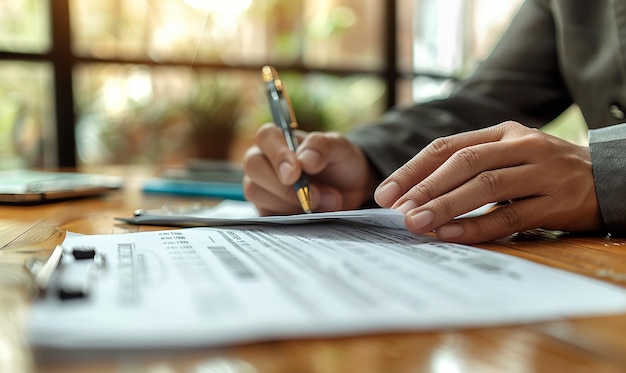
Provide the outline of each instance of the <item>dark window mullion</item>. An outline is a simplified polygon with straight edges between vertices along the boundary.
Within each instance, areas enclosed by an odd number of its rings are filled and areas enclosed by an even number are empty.
[[[384,43],[384,78],[387,89],[386,104],[386,108],[392,108],[397,103],[397,94],[399,74],[398,67],[398,44],[397,12],[397,0],[384,1]]]
[[[76,155],[75,117],[74,106],[72,76],[74,61],[71,48],[71,34],[69,0],[49,0],[51,12],[52,40],[52,48],[50,55],[54,71],[54,92],[56,120],[57,163],[58,167],[73,167],[77,166]]]

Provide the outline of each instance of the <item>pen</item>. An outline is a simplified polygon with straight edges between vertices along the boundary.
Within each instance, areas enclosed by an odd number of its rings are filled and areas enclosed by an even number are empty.
[[[291,104],[282,80],[278,76],[276,70],[270,66],[264,66],[262,69],[262,75],[265,83],[267,96],[275,124],[282,129],[285,138],[288,146],[291,151],[295,152],[297,148],[298,144],[293,132],[297,128],[297,124]],[[308,213],[312,212],[311,208],[312,206],[308,176],[303,172],[300,177],[293,186],[304,212]]]

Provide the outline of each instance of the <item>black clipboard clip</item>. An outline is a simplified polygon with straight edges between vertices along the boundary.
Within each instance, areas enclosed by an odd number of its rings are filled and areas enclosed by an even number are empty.
[[[47,259],[35,257],[30,257],[25,264],[32,276],[37,296],[41,296],[53,292],[62,300],[87,298],[95,276],[106,267],[105,256],[90,247],[77,247],[68,249],[58,244]]]

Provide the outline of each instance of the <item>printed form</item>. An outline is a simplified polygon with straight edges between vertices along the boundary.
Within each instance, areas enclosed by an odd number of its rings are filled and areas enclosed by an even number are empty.
[[[164,208],[155,210],[138,210],[132,218],[116,218],[122,221],[133,224],[145,224],[186,227],[209,226],[220,226],[250,224],[301,224],[318,222],[322,220],[338,220],[380,225],[392,228],[405,228],[403,214],[397,210],[385,208],[375,208],[328,212],[317,212],[309,214],[266,216],[260,216],[252,203],[243,201],[224,200],[216,205],[208,207],[192,205],[185,207]],[[460,216],[456,218],[462,218],[482,215],[488,212],[496,203],[490,203]]]
[[[76,349],[211,346],[295,337],[334,336],[379,332],[471,327],[552,320],[567,317],[599,315],[626,312],[626,291],[615,286],[506,255],[462,245],[442,243],[431,237],[414,235],[405,230],[365,224],[333,222],[301,225],[260,225],[213,228],[195,228],[114,235],[68,236],[63,244],[65,250],[94,250],[105,258],[103,267],[86,269],[89,279],[85,297],[61,301],[53,288],[33,304],[28,336],[30,344],[37,346]],[[53,285],[69,281],[78,272],[67,270],[71,264],[63,263],[55,274]]]

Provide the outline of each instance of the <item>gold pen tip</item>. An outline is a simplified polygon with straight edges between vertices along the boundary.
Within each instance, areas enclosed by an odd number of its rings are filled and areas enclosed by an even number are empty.
[[[304,212],[307,213],[312,213],[312,205],[310,191],[308,187],[302,187],[297,190],[297,194],[298,200],[299,200]]]

